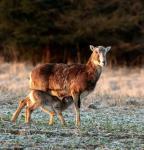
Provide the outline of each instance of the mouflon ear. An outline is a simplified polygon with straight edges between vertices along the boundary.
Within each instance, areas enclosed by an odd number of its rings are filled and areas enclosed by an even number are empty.
[[[108,46],[107,48],[106,46],[106,52],[110,51],[111,47],[112,46]]]
[[[92,45],[90,45],[90,50],[93,51],[94,51],[94,46]]]

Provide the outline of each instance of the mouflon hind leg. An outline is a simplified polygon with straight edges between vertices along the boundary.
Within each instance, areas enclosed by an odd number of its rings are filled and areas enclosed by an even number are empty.
[[[13,122],[15,122],[19,115],[22,109],[27,105],[27,101],[30,99],[28,97],[24,99],[19,101],[19,103],[18,107],[15,112],[14,112],[12,117],[11,120]]]

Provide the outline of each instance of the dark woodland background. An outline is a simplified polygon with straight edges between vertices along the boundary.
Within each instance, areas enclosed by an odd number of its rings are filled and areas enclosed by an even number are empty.
[[[7,62],[32,62],[34,65],[40,62],[59,62],[70,63],[74,62],[83,63],[87,60],[90,54],[89,45],[91,44],[96,46],[100,45],[107,46],[112,46],[112,51],[108,55],[108,61],[110,66],[138,66],[142,67],[144,63],[144,0],[69,0],[0,0],[0,58]]]

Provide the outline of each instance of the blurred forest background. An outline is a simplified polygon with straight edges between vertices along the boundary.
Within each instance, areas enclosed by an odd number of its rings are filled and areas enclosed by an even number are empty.
[[[88,58],[90,54],[89,47],[90,44],[97,46],[99,45],[108,46],[112,46],[112,51],[109,53],[108,58],[109,66],[138,66],[142,67],[144,63],[144,0],[111,0],[107,1],[103,0],[1,0],[0,3],[0,60],[5,62],[32,62],[34,65],[40,62],[60,62],[69,63],[73,62],[84,63]]]

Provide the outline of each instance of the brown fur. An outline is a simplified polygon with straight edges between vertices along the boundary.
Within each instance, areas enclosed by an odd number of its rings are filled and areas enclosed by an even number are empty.
[[[23,100],[20,100],[19,105],[17,109],[13,115],[12,120],[14,122],[15,122],[19,114],[24,107],[27,106],[26,108],[25,121],[26,123],[30,123],[31,113],[38,108],[40,108],[45,112],[49,114],[50,116],[49,124],[52,125],[53,123],[53,117],[56,113],[57,114],[62,124],[64,125],[65,123],[62,113],[62,111],[63,111],[69,107],[72,103],[73,102],[71,97],[66,97],[62,99],[64,100],[60,100],[55,96],[53,96],[49,94],[46,92],[41,91],[37,90],[32,90],[28,96]]]
[[[33,89],[43,90],[44,91],[51,92],[55,91],[56,93],[55,95],[61,98],[72,95],[73,91],[75,93],[80,93],[86,90],[93,90],[95,86],[95,84],[99,78],[101,71],[101,67],[99,66],[96,67],[89,63],[86,67],[86,65],[78,64],[67,65],[65,64],[48,64],[42,65],[36,68],[32,71],[31,76],[32,81],[30,84],[30,88]],[[95,83],[92,85],[90,84]]]
[[[90,92],[94,89],[102,71],[101,61],[100,58],[100,54],[102,54],[103,59],[106,61],[104,56],[108,50],[105,49],[108,49],[101,46],[97,48],[91,47],[93,48],[93,52],[90,57],[87,63],[85,64],[73,64],[69,65],[65,64],[44,64],[33,69],[30,76],[30,88],[44,91],[56,96],[62,99],[67,96],[72,96],[72,97],[74,101],[76,112],[76,125],[80,125],[80,110],[79,112],[80,104],[80,94],[86,91]]]

